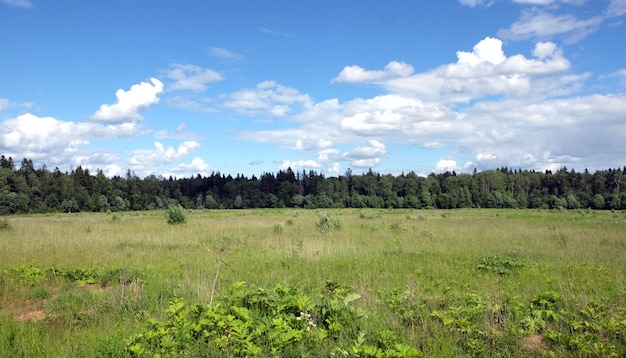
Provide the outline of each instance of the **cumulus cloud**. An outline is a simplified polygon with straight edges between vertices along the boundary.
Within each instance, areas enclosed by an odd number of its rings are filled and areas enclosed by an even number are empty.
[[[265,115],[275,117],[282,117],[288,114],[291,110],[293,106],[298,106],[308,108],[312,106],[312,99],[306,94],[302,94],[298,90],[278,84],[274,81],[266,81],[259,83],[254,89],[247,89],[230,94],[222,105],[237,112],[253,115]]]
[[[434,172],[439,173],[448,171],[452,172],[453,171],[460,171],[461,169],[458,165],[456,161],[453,159],[440,159],[436,164],[434,169],[433,170]]]
[[[199,142],[191,141],[185,141],[177,148],[171,147],[173,146],[166,147],[159,142],[154,142],[155,150],[135,150],[128,162],[134,167],[141,168],[152,167],[156,165],[167,163],[171,163],[175,161],[180,160],[188,155],[200,146]]]
[[[495,38],[487,37],[475,45],[472,52],[459,51],[457,52],[458,64],[467,64],[473,67],[475,67],[483,63],[489,63],[493,65],[497,65],[505,61],[506,57],[502,49],[502,41]]]
[[[142,82],[133,86],[127,91],[120,89],[116,92],[116,103],[111,105],[103,104],[97,112],[93,114],[92,120],[112,123],[117,123],[131,121],[138,121],[142,119],[140,113],[159,102],[159,96],[163,91],[163,83],[155,78],[151,78],[150,83]]]
[[[280,163],[279,168],[281,170],[285,170],[289,168],[290,168],[294,171],[306,169],[315,169],[320,168],[320,164],[313,160],[300,160],[296,161],[284,160]]]
[[[626,98],[622,95],[604,95],[582,96],[583,84],[591,77],[590,73],[571,73],[571,64],[557,45],[549,41],[538,42],[529,49],[530,55],[514,54],[509,56],[503,51],[501,39],[485,38],[470,51],[457,51],[457,61],[434,69],[400,78],[371,75],[363,76],[379,86],[389,93],[368,98],[358,98],[341,102],[336,99],[328,99],[303,108],[301,113],[287,116],[285,122],[277,121],[278,129],[242,132],[240,138],[265,143],[278,143],[290,149],[311,153],[312,158],[309,167],[330,169],[337,166],[366,168],[379,166],[389,154],[385,143],[412,145],[406,148],[433,148],[446,154],[434,168],[423,168],[423,171],[470,170],[476,167],[483,169],[507,166],[541,170],[564,165],[570,167],[582,158],[592,158],[596,168],[606,167],[626,156],[622,143],[626,138],[621,120],[626,112]],[[375,74],[387,71],[362,70],[367,73]],[[623,70],[618,70],[611,76],[623,76]],[[368,145],[362,145],[363,140],[370,141]]]
[[[453,113],[444,106],[433,103],[426,103],[419,100],[395,95],[386,95],[364,100],[358,99],[345,103],[343,110],[344,115],[339,124],[341,131],[364,136],[407,137],[405,136],[424,137],[432,134],[450,129],[444,120],[453,118]]]
[[[91,125],[84,123],[66,122],[50,117],[40,117],[27,113],[11,119],[5,120],[2,124],[0,131],[0,148],[4,154],[10,153],[17,157],[25,157],[35,160],[47,157],[56,157],[64,154],[76,152],[80,148],[90,142],[86,139],[92,128]]]
[[[182,163],[170,168],[166,171],[164,175],[168,177],[170,176],[175,177],[190,177],[199,174],[202,176],[206,176],[209,175],[210,167],[204,160],[198,157],[194,157],[194,159],[189,163]]]
[[[506,100],[479,103],[466,112],[466,120],[472,122],[472,132],[458,138],[462,151],[482,154],[475,159],[482,167],[491,168],[503,165],[517,166],[525,168],[547,168],[551,166],[571,166],[580,158],[585,158],[598,167],[609,166],[618,158],[626,156],[626,151],[621,144],[626,138],[620,114],[626,111],[626,94],[618,95],[594,95],[555,99],[538,102],[530,102],[510,99]]]
[[[206,91],[207,87],[207,84],[214,82],[221,81],[223,78],[221,74],[214,70],[200,67],[200,66],[189,64],[172,64],[167,72],[167,77],[173,81],[168,87],[171,90],[181,90]]]
[[[527,95],[532,87],[532,81],[541,75],[549,75],[558,73],[568,70],[571,66],[570,62],[565,58],[560,50],[552,42],[542,42],[536,45],[533,54],[538,57],[532,58],[519,54],[507,57],[502,50],[502,40],[488,37],[479,42],[474,48],[472,52],[457,51],[458,62],[452,64],[444,65],[429,71],[402,78],[390,79],[381,84],[384,88],[404,96],[413,96],[424,100],[439,101],[454,103],[462,103],[488,96],[510,96]]]
[[[368,71],[359,66],[354,65],[345,67],[338,76],[334,78],[331,82],[336,83],[351,83],[374,82],[396,77],[406,77],[412,74],[415,71],[413,67],[403,62],[392,61],[385,66],[384,70],[380,70]]]
[[[370,146],[359,146],[348,152],[343,154],[343,158],[351,161],[351,166],[357,168],[369,168],[377,166],[380,162],[382,158],[387,156],[388,154],[386,147],[383,143],[376,140],[369,140]]]

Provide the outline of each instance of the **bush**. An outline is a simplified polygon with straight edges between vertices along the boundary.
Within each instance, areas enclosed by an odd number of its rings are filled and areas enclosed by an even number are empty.
[[[341,229],[343,226],[343,222],[341,218],[333,219],[331,215],[326,212],[318,212],[318,219],[316,225],[321,231],[325,233],[329,233],[333,229]]]
[[[173,205],[169,207],[166,217],[167,217],[167,223],[171,225],[180,224],[184,224],[187,220],[187,213],[182,206],[178,205]]]

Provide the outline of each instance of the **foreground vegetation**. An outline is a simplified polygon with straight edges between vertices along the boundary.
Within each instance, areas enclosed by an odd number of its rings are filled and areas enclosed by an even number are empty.
[[[179,207],[173,212],[157,211],[66,215],[62,214],[14,216],[0,220],[0,352],[12,357],[88,356],[290,356],[383,357],[450,356],[554,356],[617,357],[626,355],[626,250],[626,215],[622,212],[582,210],[432,210],[342,209],[312,210],[290,209],[186,211]],[[172,222],[172,212],[185,218]]]

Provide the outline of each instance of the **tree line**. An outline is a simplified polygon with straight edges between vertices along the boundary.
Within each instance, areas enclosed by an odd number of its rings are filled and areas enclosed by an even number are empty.
[[[626,210],[626,167],[613,169],[577,172],[564,167],[554,172],[502,168],[469,173],[446,172],[422,177],[413,172],[397,175],[375,173],[371,170],[356,175],[349,169],[342,175],[329,177],[314,171],[295,171],[288,169],[249,178],[239,174],[235,177],[215,172],[208,176],[195,175],[186,179],[151,175],[142,179],[129,169],[124,176],[107,177],[100,169],[93,173],[81,166],[63,173],[57,168],[50,170],[44,165],[40,168],[35,168],[31,159],[24,158],[18,168],[11,157],[0,158],[0,215],[23,213],[127,211],[165,209],[172,205],[180,205],[185,208],[228,209],[296,207],[303,208],[422,208],[450,209],[457,208],[526,208],[571,209],[584,208]]]

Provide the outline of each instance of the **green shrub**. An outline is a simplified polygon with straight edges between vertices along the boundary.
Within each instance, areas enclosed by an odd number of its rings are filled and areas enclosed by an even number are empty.
[[[341,218],[334,218],[328,213],[323,211],[318,213],[318,218],[316,224],[317,228],[323,232],[328,234],[333,229],[340,230],[343,226],[343,222]]]
[[[179,205],[173,205],[169,207],[169,208],[166,215],[168,224],[173,225],[186,223],[187,219],[187,213],[183,207]]]

